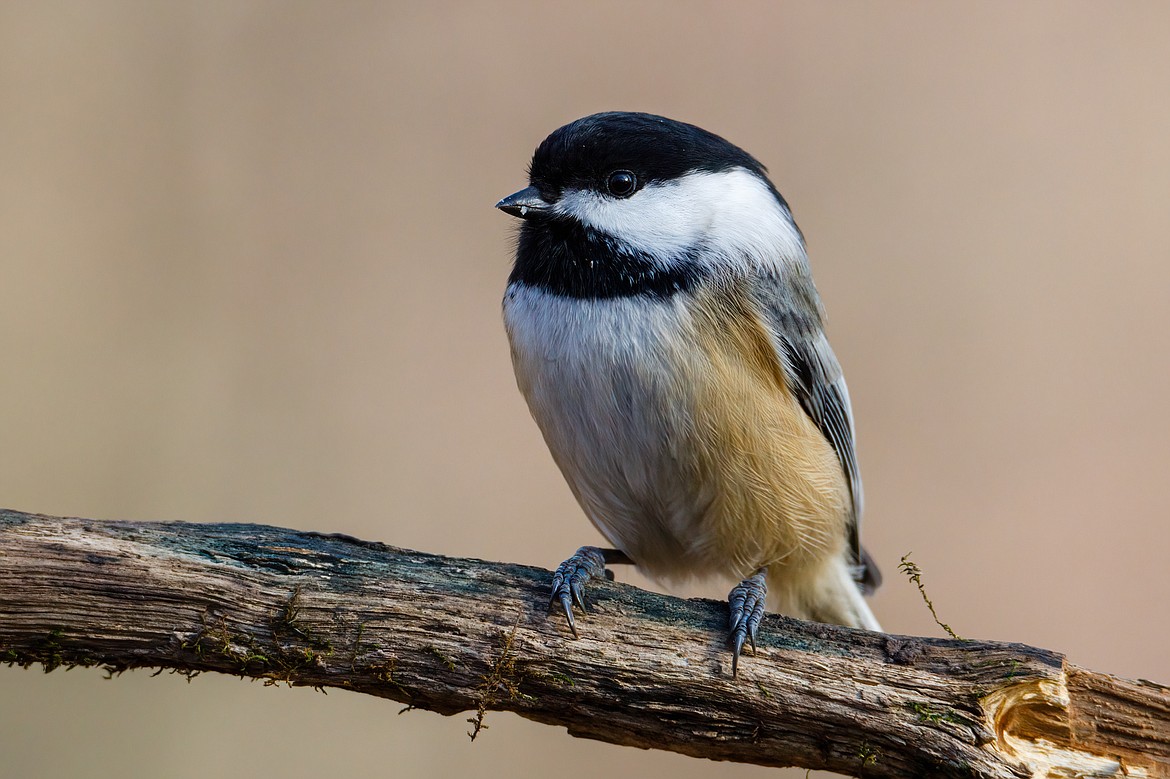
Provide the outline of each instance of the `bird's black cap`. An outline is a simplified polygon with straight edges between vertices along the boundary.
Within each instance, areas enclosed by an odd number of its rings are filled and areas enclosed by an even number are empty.
[[[652,182],[668,181],[694,171],[718,172],[739,167],[753,172],[768,182],[765,167],[751,155],[722,137],[696,126],[652,114],[633,112],[604,112],[581,118],[554,131],[538,146],[529,168],[530,182],[549,202],[555,201],[564,189],[603,188],[609,174],[617,170],[628,170],[636,175],[640,186]],[[787,207],[777,191],[776,196]]]

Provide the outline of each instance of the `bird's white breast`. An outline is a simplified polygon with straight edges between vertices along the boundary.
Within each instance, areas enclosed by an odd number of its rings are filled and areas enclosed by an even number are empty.
[[[505,297],[504,312],[518,383],[556,461],[591,520],[613,545],[627,552],[647,570],[666,576],[685,567],[688,573],[704,573],[701,561],[692,560],[699,537],[696,526],[710,497],[686,470],[692,444],[693,373],[702,370],[701,355],[695,348],[695,323],[683,292],[668,298],[624,297],[588,300],[556,296],[521,284],[511,284]]]

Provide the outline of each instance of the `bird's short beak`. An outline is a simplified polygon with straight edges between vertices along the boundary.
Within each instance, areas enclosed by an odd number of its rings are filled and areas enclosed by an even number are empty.
[[[544,201],[535,187],[529,186],[499,201],[495,207],[511,215],[522,218],[529,218],[533,216],[547,213],[550,209],[550,204]]]

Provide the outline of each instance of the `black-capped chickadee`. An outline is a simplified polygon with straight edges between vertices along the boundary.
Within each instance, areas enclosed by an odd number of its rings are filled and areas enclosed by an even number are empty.
[[[676,581],[698,575],[744,580],[729,593],[733,675],[745,640],[753,645],[766,602],[787,615],[880,631],[863,597],[880,584],[879,572],[858,541],[863,492],[856,461],[850,400],[840,366],[823,332],[821,303],[809,270],[803,238],[786,203],[755,158],[724,139],[695,126],[643,113],[612,112],[592,115],[557,129],[537,147],[529,169],[530,186],[500,201],[496,207],[523,220],[503,306],[517,382],[561,472],[587,515],[615,549],[581,548],[555,571],[551,604],[560,604],[575,635],[572,603],[584,609],[584,584],[611,563],[633,563],[656,580]]]

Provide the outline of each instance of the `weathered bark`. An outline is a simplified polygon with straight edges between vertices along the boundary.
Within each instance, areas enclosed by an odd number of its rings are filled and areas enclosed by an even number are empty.
[[[872,777],[1170,776],[1170,689],[1152,683],[1127,681],[1070,666],[1060,654],[1023,645],[892,636],[769,616],[762,627],[758,656],[744,658],[738,679],[731,679],[724,603],[676,599],[605,581],[591,585],[592,616],[581,624],[581,640],[572,640],[563,621],[547,616],[547,570],[431,555],[353,539],[256,525],[105,522],[0,511],[0,661],[29,666],[94,665],[115,671],[151,666],[189,673],[216,671],[292,684],[351,689],[447,714],[470,710],[473,733],[486,711],[508,710],[540,722],[564,726],[574,735],[703,757],[776,766],[796,765]]]

